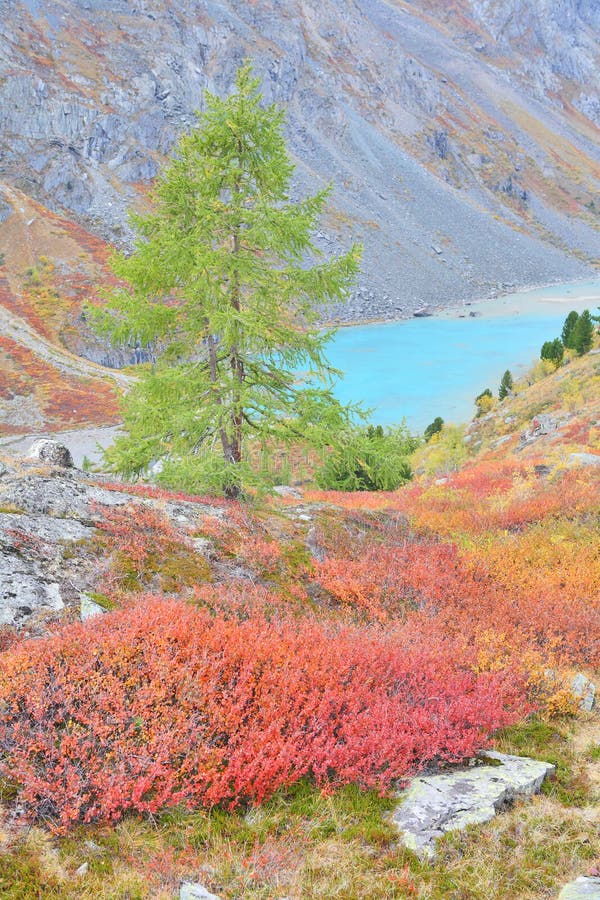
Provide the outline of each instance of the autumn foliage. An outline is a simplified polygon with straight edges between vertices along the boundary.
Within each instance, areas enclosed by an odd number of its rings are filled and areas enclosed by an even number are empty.
[[[216,615],[173,600],[151,598],[92,623],[66,627],[56,635],[2,654],[0,744],[0,776],[21,785],[20,800],[31,817],[48,819],[63,829],[76,822],[117,820],[128,810],[152,812],[173,804],[208,805],[259,801],[308,774],[326,788],[353,781],[383,790],[429,760],[460,760],[477,751],[486,735],[524,712],[517,678],[501,673],[475,673],[463,649],[453,641],[432,639],[425,631],[410,633],[285,619],[270,620],[259,612],[243,617]]]
[[[600,559],[598,537],[600,474],[595,466],[547,469],[530,460],[480,460],[439,481],[425,479],[394,493],[315,495],[308,515],[277,504],[256,507],[167,492],[153,487],[98,483],[102,488],[132,494],[131,504],[95,507],[98,587],[119,609],[88,624],[67,625],[49,639],[0,643],[0,778],[15,785],[25,815],[66,830],[73,823],[117,820],[129,810],[144,813],[175,805],[252,804],[307,775],[324,789],[351,781],[383,790],[431,762],[460,760],[476,752],[494,730],[535,708],[562,715],[576,708],[567,682],[547,673],[575,665],[589,671],[600,664]]]

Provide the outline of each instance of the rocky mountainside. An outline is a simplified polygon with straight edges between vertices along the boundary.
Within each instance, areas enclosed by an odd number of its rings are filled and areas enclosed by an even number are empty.
[[[0,205],[0,244],[15,247],[6,257],[11,303],[22,288],[22,272],[37,252],[31,230],[44,228],[43,207],[79,228],[120,244],[129,241],[126,208],[143,206],[148,187],[179,133],[193,123],[206,89],[227,92],[239,62],[250,56],[262,80],[265,97],[287,106],[289,145],[296,159],[298,192],[334,181],[333,203],[318,241],[325,252],[347,245],[353,235],[365,243],[363,273],[345,317],[397,317],[427,303],[434,306],[494,293],[509,286],[585,277],[598,254],[600,151],[598,147],[600,115],[598,30],[600,11],[594,0],[295,0],[165,2],[157,0],[0,0],[0,179],[6,187]],[[51,250],[57,221],[49,213],[45,244],[60,273],[75,271],[82,261]],[[32,220],[18,216],[18,197],[41,205]]]

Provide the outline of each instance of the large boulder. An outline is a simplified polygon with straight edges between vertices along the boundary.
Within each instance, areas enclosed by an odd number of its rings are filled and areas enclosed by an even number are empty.
[[[48,465],[64,468],[73,468],[73,460],[69,449],[65,446],[54,440],[48,439],[41,439],[34,442],[27,455],[28,460],[38,460]]]
[[[421,856],[434,858],[436,839],[450,831],[463,829],[472,824],[482,824],[491,820],[501,808],[519,797],[530,796],[539,791],[546,776],[554,771],[554,766],[545,762],[490,751],[484,755],[497,765],[477,765],[440,774],[415,778],[405,792],[402,803],[393,815],[393,821],[400,831],[403,844]]]

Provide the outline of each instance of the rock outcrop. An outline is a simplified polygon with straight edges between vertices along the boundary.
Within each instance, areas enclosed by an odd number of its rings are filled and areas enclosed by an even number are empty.
[[[538,792],[546,776],[554,772],[554,766],[546,762],[489,751],[483,756],[499,765],[476,765],[470,768],[415,778],[402,797],[402,803],[393,816],[393,822],[398,828],[404,845],[418,854],[430,858],[435,856],[435,840],[447,832],[490,821],[500,809],[520,797],[530,796]]]
[[[41,633],[50,620],[84,618],[106,611],[97,600],[97,591],[101,590],[101,562],[94,546],[98,523],[109,510],[129,504],[152,506],[175,525],[191,530],[200,515],[222,516],[222,509],[199,502],[143,499],[124,490],[106,489],[101,476],[93,476],[68,464],[71,457],[69,450],[58,442],[45,440],[23,456],[0,464],[0,625]],[[194,552],[204,559],[210,554],[212,545],[206,538],[198,537],[191,541]]]

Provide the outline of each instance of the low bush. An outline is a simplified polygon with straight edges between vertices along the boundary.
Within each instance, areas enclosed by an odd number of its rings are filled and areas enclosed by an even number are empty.
[[[262,801],[278,789],[309,775],[324,788],[351,782],[383,790],[430,760],[459,760],[474,753],[489,733],[516,720],[523,711],[521,686],[514,675],[474,672],[459,643],[433,637],[429,628],[384,632],[375,627],[335,627],[309,620],[270,620],[263,613],[250,611],[243,620],[173,601],[148,598],[90,623],[67,626],[50,638],[24,643],[0,655],[0,776],[16,787],[21,808],[32,819],[45,820],[64,830],[76,822],[117,820],[128,810],[151,812],[174,805],[208,806]]]

